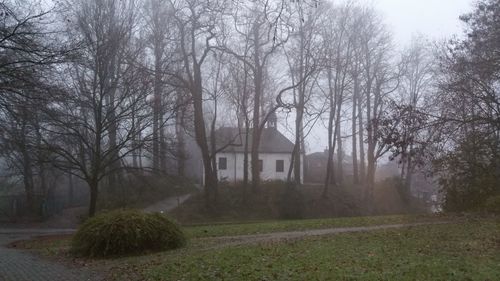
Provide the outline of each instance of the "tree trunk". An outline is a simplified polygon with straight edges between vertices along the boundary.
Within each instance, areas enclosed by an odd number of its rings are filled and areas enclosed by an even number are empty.
[[[246,118],[245,123],[245,132],[244,149],[243,170],[243,192],[244,200],[246,200],[246,193],[248,185],[249,177],[249,163],[248,159],[249,153],[250,126],[248,118]]]
[[[117,148],[118,123],[115,110],[115,98],[117,87],[115,83],[114,79],[117,79],[117,75],[118,67],[116,66],[117,62],[117,58],[115,56],[110,63],[110,68],[109,73],[110,77],[107,82],[107,89],[105,89],[108,94],[107,98],[107,110],[109,123],[110,123],[108,131],[109,131],[109,144],[111,163],[108,167],[111,171],[108,177],[109,182],[108,187],[108,192],[110,196],[114,196],[116,193],[116,189],[118,186],[120,176],[119,171],[121,164],[118,160],[119,158],[119,152]]]
[[[167,165],[168,167],[167,160],[167,155],[168,151],[166,138],[165,129],[166,129],[163,125],[159,127],[160,135],[159,133],[160,141],[160,157],[159,155],[160,163],[160,172],[163,174],[167,174]],[[161,116],[160,119],[160,123],[163,124],[163,116]]]
[[[195,139],[201,151],[204,168],[205,178],[205,199],[207,207],[211,207],[213,198],[212,197],[213,191],[217,189],[217,174],[215,168],[211,162],[210,151],[208,144],[208,140],[206,132],[205,121],[203,112],[203,93],[201,71],[200,66],[195,63],[194,66],[194,87],[191,91],[193,98],[194,119]]]
[[[357,185],[360,181],[359,180],[358,168],[357,143],[357,131],[356,133],[357,127],[356,128],[357,122],[357,101],[359,93],[359,80],[357,74],[356,74],[354,78],[354,88],[352,102],[352,154],[353,176],[353,183]]]
[[[155,39],[154,46],[154,58],[155,60],[154,65],[155,69],[154,78],[153,101],[153,149],[152,153],[153,163],[153,170],[156,172],[160,171],[161,167],[160,166],[161,140],[161,133],[160,131],[162,127],[161,120],[162,87],[161,77],[162,69],[162,62],[161,64],[162,57],[161,42]],[[157,39],[157,35],[155,33],[154,37]]]
[[[335,136],[334,125],[336,110],[336,105],[335,90],[332,84],[333,74],[329,67],[328,72],[329,94],[329,104],[330,108],[328,124],[328,157],[326,171],[324,186],[322,195],[323,199],[328,197],[328,192],[330,184],[335,181],[334,166],[333,160],[333,156],[335,149]]]
[[[343,150],[342,145],[341,130],[340,119],[341,103],[339,103],[338,106],[338,110],[335,129],[335,132],[337,144],[337,153],[336,178],[337,184],[342,185],[343,183]]]
[[[34,212],[36,208],[35,207],[35,195],[33,178],[33,174],[31,166],[31,159],[28,152],[27,151],[23,151],[23,179],[24,187],[26,195],[27,205],[30,212]]]
[[[361,184],[365,183],[366,179],[366,169],[365,154],[364,135],[363,116],[363,112],[361,96],[360,94],[358,97],[358,129],[359,141],[358,139],[359,147],[359,181]]]
[[[68,174],[68,200],[69,206],[71,206],[72,208],[74,201],[74,185],[73,178],[72,174]]]
[[[24,187],[26,198],[28,210],[31,212],[35,212],[35,195],[32,166],[32,161],[31,154],[28,150],[26,135],[27,136],[26,128],[26,124],[23,120],[22,126],[21,133],[22,131],[21,141],[19,142],[19,146],[22,156],[22,164],[23,172],[22,172]]]
[[[97,179],[93,179],[89,181],[90,194],[90,198],[89,213],[88,212],[89,217],[93,217],[94,216],[96,212],[96,208],[98,195],[98,181]]]
[[[258,20],[256,18],[253,28],[253,43],[255,44],[253,60],[254,60],[254,89],[255,93],[254,95],[253,124],[251,154],[252,187],[254,193],[258,192],[260,183],[260,175],[259,154],[259,149],[261,134],[260,126],[261,102],[263,87],[263,66],[261,65],[260,48],[260,37]]]
[[[185,145],[184,133],[185,121],[185,107],[180,105],[179,97],[178,99],[177,105],[178,107],[176,127],[177,145],[177,173],[179,177],[185,177],[185,162],[186,158]]]
[[[296,186],[301,186],[301,157],[300,157],[303,147],[301,147],[302,141],[302,136],[303,132],[302,123],[304,111],[304,96],[299,89],[299,100],[297,108],[297,115],[295,125],[295,134],[296,132],[295,141],[295,147],[293,151],[294,157],[294,164],[293,168],[294,172],[294,182]]]

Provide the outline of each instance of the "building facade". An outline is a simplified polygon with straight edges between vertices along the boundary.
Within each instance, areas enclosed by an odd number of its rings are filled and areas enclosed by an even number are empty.
[[[248,162],[248,172],[250,180],[251,178],[251,156],[250,149],[252,145],[252,130],[250,130],[248,137],[242,129],[229,127],[223,127],[216,131],[217,146],[219,151],[216,156],[218,179],[222,181],[234,182],[243,180],[244,174],[245,140],[248,140],[247,148]],[[278,130],[276,116],[274,115],[269,118],[268,126],[263,129],[260,140],[259,149],[260,176],[262,180],[287,180],[288,175],[291,165],[291,161],[294,144]],[[301,155],[301,183],[303,180],[303,160]],[[293,177],[293,167],[292,169],[292,179]]]

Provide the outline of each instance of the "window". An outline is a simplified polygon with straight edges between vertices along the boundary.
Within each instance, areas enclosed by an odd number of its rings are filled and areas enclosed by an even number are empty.
[[[276,160],[276,172],[284,172],[284,160]]]
[[[263,170],[263,160],[259,159],[259,169],[261,173]]]
[[[227,158],[225,157],[219,157],[218,169],[221,170],[227,170]]]

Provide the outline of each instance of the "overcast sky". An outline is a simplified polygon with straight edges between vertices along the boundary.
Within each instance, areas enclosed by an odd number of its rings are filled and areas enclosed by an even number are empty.
[[[394,34],[394,42],[398,48],[404,48],[411,40],[412,36],[419,33],[427,37],[432,41],[437,40],[449,39],[454,35],[460,35],[463,30],[463,26],[459,20],[459,16],[472,11],[475,0],[357,0],[363,4],[370,4],[383,15],[384,21],[388,28]],[[320,122],[316,128],[311,132],[307,139],[307,147],[308,153],[312,152],[323,151],[327,146],[327,140],[326,131]],[[347,142],[345,146],[346,153],[350,155],[350,144]],[[292,133],[287,131],[287,135]],[[343,1],[341,0],[332,0],[335,1]]]
[[[458,18],[459,16],[472,10],[474,0],[357,0],[362,3],[366,3],[372,5],[383,14],[387,25],[394,35],[394,40],[397,45],[402,46],[411,40],[412,34],[419,33],[427,36],[431,39],[439,40],[445,38],[449,38],[454,34],[459,34],[462,30],[462,25]]]

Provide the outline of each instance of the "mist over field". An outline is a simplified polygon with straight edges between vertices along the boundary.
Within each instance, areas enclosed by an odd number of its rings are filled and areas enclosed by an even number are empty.
[[[25,0],[4,0],[0,2],[0,246],[0,267],[0,280],[202,280],[395,280],[404,275],[410,280],[493,280],[500,275],[497,231],[500,200],[500,0],[419,1],[373,0],[350,1],[308,0]],[[74,270],[14,248],[28,249],[80,265]],[[94,258],[113,259],[131,255],[132,268],[119,261],[107,269]],[[25,274],[17,268],[31,268]]]

